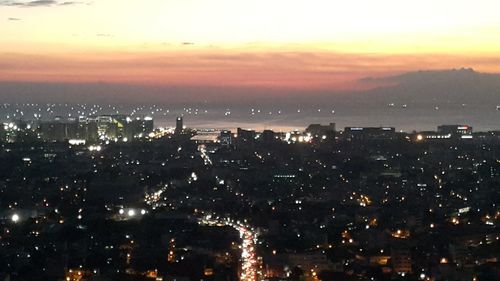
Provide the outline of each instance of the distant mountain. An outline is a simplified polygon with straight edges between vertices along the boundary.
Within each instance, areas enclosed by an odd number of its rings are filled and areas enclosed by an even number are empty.
[[[490,74],[477,72],[469,68],[434,71],[424,71],[410,72],[395,76],[376,78],[371,77],[362,79],[361,83],[373,83],[377,85],[385,85],[363,93],[363,98],[372,98],[376,96],[378,101],[390,103],[437,104],[476,104],[483,103],[500,104],[500,74]]]

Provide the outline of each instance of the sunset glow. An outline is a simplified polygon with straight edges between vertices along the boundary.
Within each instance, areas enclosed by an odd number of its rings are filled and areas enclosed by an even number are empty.
[[[266,1],[262,0],[248,1],[220,0],[209,1],[183,0],[133,0],[129,1],[107,0],[88,2],[26,1],[0,1],[0,81],[82,82],[103,82],[163,85],[201,85],[330,89],[354,89],[368,87],[355,81],[366,76],[378,76],[419,69],[424,66],[428,69],[439,69],[469,67],[486,72],[500,72],[500,18],[498,14],[500,2],[491,0],[469,1],[398,1],[394,0],[372,1],[304,1]]]

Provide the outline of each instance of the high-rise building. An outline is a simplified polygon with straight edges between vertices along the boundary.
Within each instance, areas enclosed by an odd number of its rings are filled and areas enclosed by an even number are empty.
[[[92,142],[98,141],[100,139],[117,139],[126,138],[131,139],[138,137],[146,136],[154,130],[153,118],[149,117],[131,119],[130,117],[123,115],[101,115],[103,116],[86,117],[82,116],[78,118],[67,118],[57,117],[53,120],[40,122],[38,127],[38,131],[43,139],[51,141],[80,140],[84,140]]]
[[[175,133],[177,134],[181,134],[183,131],[183,117],[178,117],[176,118],[176,122]]]
[[[393,248],[392,250],[391,257],[391,261],[393,268],[394,272],[399,273],[411,273],[412,271],[412,261],[411,254],[409,250],[404,248]]]
[[[256,132],[253,130],[248,130],[240,128],[237,128],[237,136],[238,140],[243,141],[251,141],[255,140]]]
[[[224,145],[231,145],[232,141],[232,134],[230,130],[222,130],[220,133],[219,139],[221,144]]]
[[[154,123],[153,118],[149,117],[146,117],[142,118],[138,117],[134,119],[127,117],[124,123],[122,137],[129,139],[132,139],[136,137],[145,136],[154,131]]]
[[[56,117],[54,120],[41,122],[38,126],[38,131],[43,139],[51,141],[63,141],[71,139],[78,139],[91,141],[95,141],[97,138],[97,123],[93,123],[83,118],[75,119],[77,118],[68,118]]]

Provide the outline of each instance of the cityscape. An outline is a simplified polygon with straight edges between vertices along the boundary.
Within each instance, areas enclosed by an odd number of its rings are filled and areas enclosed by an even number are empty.
[[[181,115],[171,121],[171,127],[155,127],[153,118],[122,115],[62,117],[41,121],[12,120],[0,126],[2,175],[0,190],[1,200],[0,273],[4,276],[18,280],[88,280],[493,280],[498,277],[500,201],[497,185],[500,178],[500,131],[475,132],[470,124],[438,125],[435,131],[401,132],[392,127],[346,127],[338,130],[335,124],[310,124],[305,129],[285,132],[259,131],[239,128],[235,131],[211,129],[190,129]]]
[[[500,281],[500,0],[313,0],[0,0],[0,281]]]

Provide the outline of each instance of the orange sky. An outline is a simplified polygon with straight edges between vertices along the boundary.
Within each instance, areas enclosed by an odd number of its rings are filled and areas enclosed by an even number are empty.
[[[82,82],[109,82],[154,85],[178,85],[320,89],[359,89],[374,86],[358,83],[358,79],[367,76],[380,76],[422,69],[440,69],[470,67],[486,72],[500,72],[500,17],[496,14],[500,9],[500,1],[479,0],[405,1],[388,0],[374,1],[355,0],[346,2],[320,0],[272,1],[256,0],[252,1],[222,0],[205,1],[187,0],[132,0],[128,1],[108,0],[66,3],[54,1],[34,2],[13,0],[0,2],[0,81]]]
[[[396,55],[366,54],[341,54],[330,52],[223,52],[203,51],[179,52],[109,53],[42,55],[7,53],[0,55],[0,80],[7,81],[70,82],[103,82],[154,85],[238,86],[266,88],[335,89],[361,89],[376,86],[360,83],[356,80],[368,76],[382,76],[391,75],[411,70],[453,68],[457,66],[474,66],[482,71],[493,72],[498,71],[500,57],[472,57],[456,55],[441,55],[424,54],[410,55],[400,54]]]

